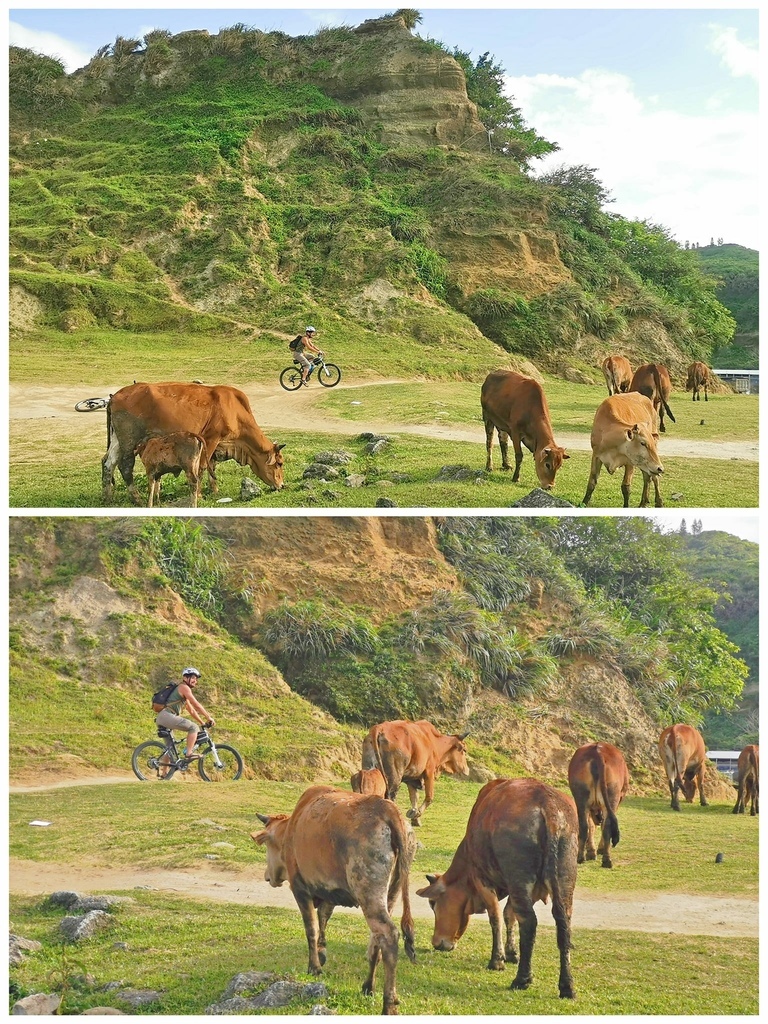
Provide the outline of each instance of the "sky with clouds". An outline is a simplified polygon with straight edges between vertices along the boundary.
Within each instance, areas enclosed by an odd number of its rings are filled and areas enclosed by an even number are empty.
[[[475,59],[488,50],[507,71],[506,88],[528,123],[541,134],[560,145],[560,151],[535,164],[537,173],[564,164],[589,164],[612,195],[611,211],[666,226],[677,240],[708,244],[712,238],[758,248],[758,33],[757,10],[741,7],[644,9],[640,0],[631,8],[444,9],[419,7],[423,17],[417,33],[469,52]],[[323,25],[353,25],[396,9],[265,8],[78,9],[48,6],[44,9],[10,9],[10,43],[59,57],[70,71],[85,64],[99,47],[121,36],[138,38],[154,26],[176,31],[204,27],[212,32],[237,22],[296,35],[311,33]]]

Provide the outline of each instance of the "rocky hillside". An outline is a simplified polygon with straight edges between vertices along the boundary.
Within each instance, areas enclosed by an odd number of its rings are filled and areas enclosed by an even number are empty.
[[[415,518],[266,518],[204,520],[12,519],[11,524],[11,774],[14,780],[126,770],[132,746],[153,734],[149,695],[186,663],[196,664],[203,673],[201,692],[207,706],[214,708],[221,731],[243,751],[252,778],[342,779],[358,765],[361,738],[369,724],[389,717],[428,717],[447,731],[469,730],[473,778],[526,773],[563,783],[570,756],[577,745],[599,738],[617,743],[627,755],[637,791],[660,789],[655,745],[660,725],[671,718],[697,720],[678,664],[690,656],[676,623],[651,633],[605,596],[586,589],[578,567],[552,551],[564,541],[549,521],[435,520]],[[702,659],[700,686],[709,685],[709,703],[728,700],[720,681]],[[730,674],[739,672],[723,636],[713,633]],[[680,692],[670,691],[669,671],[680,672]],[[573,553],[578,547],[573,536],[565,545]]]
[[[455,48],[414,35],[407,11],[298,39],[236,25],[217,34],[151,32],[142,40],[118,39],[98,52],[85,68],[68,77],[56,61],[11,48],[11,318],[15,332],[35,332],[56,345],[89,344],[108,331],[224,335],[253,330],[261,340],[282,339],[304,321],[320,322],[337,344],[364,336],[407,344],[412,373],[440,372],[423,353],[426,344],[468,352],[482,337],[491,343],[487,365],[509,352],[559,371],[590,368],[617,345],[635,360],[658,358],[680,375],[692,356],[709,359],[713,346],[731,341],[734,325],[690,252],[684,252],[661,230],[608,215],[601,207],[607,195],[587,167],[537,179],[530,170],[538,154],[554,147],[515,115],[503,133],[504,148],[488,152],[488,138]]]

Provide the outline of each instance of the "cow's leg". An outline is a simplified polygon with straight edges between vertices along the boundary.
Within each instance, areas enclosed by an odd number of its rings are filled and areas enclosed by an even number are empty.
[[[596,860],[596,855],[594,836],[594,820],[590,811],[585,809],[587,832],[586,845],[585,860]]]
[[[577,808],[578,824],[579,824],[577,861],[580,865],[585,859],[585,851],[589,836],[589,817],[587,809],[588,793],[582,791],[581,786],[577,784],[578,795],[574,795]]]
[[[557,942],[560,955],[559,992],[560,998],[575,999],[575,994],[570,962],[572,898],[562,898],[558,895],[553,896],[552,913],[556,924]]]
[[[605,868],[612,868],[612,862],[610,854],[612,832],[608,813],[606,811],[602,826],[601,839],[596,852],[601,855],[601,866]]]
[[[159,501],[160,480],[159,477],[151,476],[148,482],[148,502],[147,507],[152,508],[156,499]]]
[[[130,496],[135,505],[143,505],[141,497],[134,481],[133,474],[136,459],[135,452],[131,451],[121,452],[117,464],[119,470],[126,484]]]
[[[582,504],[586,506],[589,502],[596,486],[599,474],[602,468],[602,464],[598,458],[593,453],[589,478],[586,492]]]
[[[317,943],[318,947],[318,958],[321,965],[326,964],[326,928],[334,909],[334,904],[324,900],[317,909],[319,930]]]
[[[664,421],[664,407],[663,402],[660,401],[657,409],[659,420],[659,432],[666,432]]]
[[[654,489],[655,499],[655,507],[659,508],[664,506],[663,500],[660,493],[660,489],[659,478],[658,473],[652,477]]]
[[[420,827],[421,823],[419,819],[424,807],[419,807],[418,789],[410,782],[406,780],[406,785],[408,790],[411,806],[406,813],[406,817],[410,820],[413,827]]]
[[[517,919],[513,909],[511,901],[507,900],[504,910],[505,934],[505,961],[513,964],[518,962],[518,956],[514,938],[514,926]]]
[[[199,487],[199,475],[195,473],[192,469],[185,470],[190,492],[190,507],[196,508],[197,506]]]
[[[488,915],[492,936],[492,951],[487,970],[503,970],[506,962],[502,942],[502,915],[499,901],[494,890],[483,886],[478,886],[478,894],[482,900]]]
[[[486,472],[492,472],[492,458],[493,438],[495,429],[494,425],[490,420],[486,419],[484,423],[486,436],[486,447],[487,451]]]
[[[670,778],[669,785],[671,797],[671,807],[673,810],[680,811],[679,797],[678,792],[678,786],[676,780]]]
[[[512,440],[515,457],[515,470],[512,478],[512,482],[517,482],[519,479],[520,470],[523,459],[523,454],[520,436],[517,434],[512,434]],[[501,432],[500,434],[500,445],[501,443]]]
[[[520,936],[520,955],[517,973],[511,984],[511,989],[527,989],[531,984],[533,980],[531,964],[537,928],[537,919],[530,896],[521,893],[514,901],[513,906],[515,914],[519,922]],[[509,900],[513,899],[511,894]]]
[[[398,953],[398,932],[396,926],[387,913],[384,906],[377,903],[375,905],[365,904],[361,907],[371,932],[371,938],[368,949],[369,972],[362,988],[363,994],[372,995],[374,991],[375,974],[379,958],[383,960],[385,975],[382,1014],[387,1015],[397,1015],[399,1001],[396,989],[396,969]]]
[[[641,470],[643,478],[643,487],[639,507],[647,507],[648,503],[651,475]]]
[[[704,764],[703,761],[696,775],[699,792],[700,802],[700,806],[708,806],[708,801],[705,796],[703,787],[704,781]]]
[[[733,809],[733,814],[745,813],[745,798],[746,780],[740,777],[739,779],[736,804]]]
[[[628,508],[629,504],[631,484],[634,472],[634,467],[628,464],[625,468],[624,477],[621,485],[621,489],[623,497],[623,507]]]
[[[308,973],[319,976],[322,972],[322,965],[319,957],[318,946],[318,918],[312,897],[298,889],[293,891],[303,920],[308,945],[309,955]]]
[[[705,398],[705,402],[708,402],[708,384],[706,381],[704,385]]]
[[[112,500],[114,489],[114,472],[120,457],[120,446],[116,435],[113,431],[110,438],[108,448],[102,459],[102,480],[103,496],[102,500],[106,503]]]
[[[498,434],[499,438],[499,445],[501,454],[502,464],[501,466],[502,470],[508,471],[512,468],[509,462],[508,453],[509,433],[499,430]]]

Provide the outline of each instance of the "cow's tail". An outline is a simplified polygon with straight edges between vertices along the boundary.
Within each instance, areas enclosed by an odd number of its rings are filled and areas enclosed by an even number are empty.
[[[111,437],[111,395],[110,399],[107,403],[106,408],[106,445],[107,451],[109,450]]]
[[[375,764],[371,767],[377,767],[384,778],[386,785],[386,798],[394,802],[401,780],[397,776],[393,767],[391,750],[387,749],[386,756],[382,748],[382,743],[388,747],[387,740],[383,733],[381,731],[374,733],[372,745]]]
[[[617,377],[617,373],[615,365],[612,359],[610,366],[610,373],[614,395],[619,393],[619,383]]]
[[[652,363],[653,369],[654,381],[657,395],[667,414],[672,422],[676,422],[675,418],[663,395],[661,381],[657,365]]]
[[[415,845],[415,839],[409,826],[405,825],[401,815],[393,808],[391,836],[393,849],[395,854],[395,866],[390,891],[394,893],[399,887],[402,903],[401,930],[406,954],[413,963],[416,959],[415,946],[415,931],[410,902],[409,880],[410,866]]]
[[[749,751],[749,767],[753,775],[754,780],[753,785],[756,789],[758,787],[759,779],[759,773],[758,760],[754,748]]]
[[[678,740],[675,725],[672,725],[669,739],[672,753],[674,772],[673,787],[674,791],[683,790],[681,772],[678,760]]]
[[[605,764],[603,758],[599,756],[592,761],[591,767],[595,784],[599,789],[605,811],[605,830],[611,845],[615,847],[620,839],[620,831],[617,817],[610,802],[605,770]]]

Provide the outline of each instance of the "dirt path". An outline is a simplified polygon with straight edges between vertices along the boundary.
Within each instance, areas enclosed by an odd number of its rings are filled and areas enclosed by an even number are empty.
[[[299,429],[312,432],[350,435],[365,430],[381,433],[395,433],[424,436],[442,440],[485,442],[479,416],[477,425],[442,426],[435,424],[399,425],[390,421],[367,421],[363,424],[321,414],[315,409],[324,392],[310,388],[288,394],[276,384],[268,386],[252,384],[244,388],[257,412],[257,420],[268,432],[283,429]],[[56,426],[68,433],[76,431],[84,437],[97,437],[103,442],[106,416],[100,411],[82,414],[75,411],[74,404],[84,398],[110,394],[123,385],[115,384],[89,389],[66,387],[41,387],[30,385],[11,385],[9,389],[9,413],[11,424],[18,433],[25,420],[57,420]],[[660,443],[662,455],[713,459],[721,461],[759,461],[758,441],[701,441],[663,436]],[[588,433],[558,433],[558,443],[574,451],[590,451],[590,442]],[[397,380],[376,380],[352,384],[340,384],[337,390],[402,383]]]

